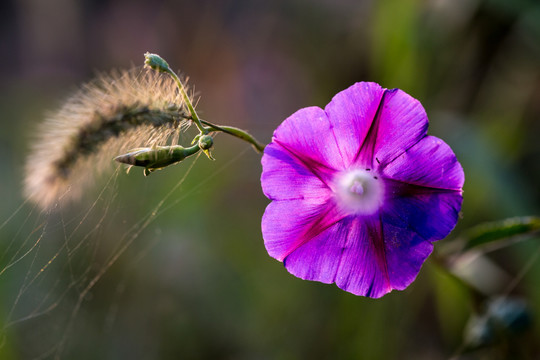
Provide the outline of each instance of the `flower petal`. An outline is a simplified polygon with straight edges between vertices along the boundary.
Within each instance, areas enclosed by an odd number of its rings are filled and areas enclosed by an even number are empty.
[[[261,162],[262,162],[263,170],[261,177],[261,182],[264,194],[271,200],[284,200],[310,198],[320,199],[321,203],[325,202],[332,194],[330,189],[322,178],[315,174],[313,169],[306,167],[308,166],[277,143],[270,143],[265,149]],[[324,174],[323,170],[318,172]]]
[[[382,103],[373,122],[360,151],[358,158],[360,165],[365,166],[375,167],[379,164],[384,164],[389,163],[426,136],[428,125],[428,119],[424,109],[419,101],[399,89],[386,90],[383,96]]]
[[[356,217],[350,225],[350,230],[347,249],[343,253],[339,269],[336,278],[336,284],[339,288],[357,295],[368,296],[374,298],[378,298],[388,293],[393,289],[388,276],[388,268],[385,248],[383,234],[380,221],[376,215],[372,217]]]
[[[381,215],[388,268],[388,273],[392,287],[398,290],[404,289],[414,281],[422,265],[433,250],[432,242],[446,237],[456,224],[462,200],[460,192],[425,188],[401,183],[394,183],[391,190],[395,197],[381,210]]]
[[[331,283],[335,282],[336,274],[338,270],[343,252],[347,246],[348,234],[349,230],[348,225],[349,221],[345,220],[336,223],[328,228],[317,236],[306,242],[288,255],[284,260],[284,265],[289,272],[298,277],[305,280],[313,280],[325,283]]]
[[[392,288],[398,290],[403,290],[415,280],[422,266],[426,259],[431,253],[433,249],[433,244],[409,229],[395,226],[394,227],[383,214],[382,218],[386,258],[388,275]]]
[[[334,134],[338,140],[338,144],[346,167],[350,166],[356,159],[361,146],[362,145],[375,118],[380,102],[385,91],[380,85],[370,82],[360,82],[337,94],[334,97],[326,107],[325,110],[332,125]]]
[[[269,204],[266,209],[262,219],[262,232],[265,246],[270,256],[282,261],[291,253],[301,246],[309,241],[340,220],[343,216],[338,211],[335,205],[332,201],[321,201],[321,199],[293,199],[295,200],[274,201]]]
[[[464,172],[456,157],[450,147],[442,140],[432,136],[426,136],[415,145],[403,153],[393,161],[384,167],[382,173],[385,177],[411,184],[442,189],[461,190],[464,182]]]
[[[444,238],[452,231],[457,221],[462,202],[462,196],[460,191],[444,190],[424,187],[407,184],[386,179],[385,186],[392,195],[391,200],[387,201],[382,209],[383,217],[383,221],[391,224],[396,227],[416,232],[425,240],[434,241]]]
[[[392,290],[388,279],[384,249],[384,245],[381,239],[379,231],[362,217],[352,216],[341,220],[301,246],[285,258],[284,264],[288,271],[294,275],[303,279],[319,281],[325,283],[335,282],[338,287],[353,294],[378,298]]]
[[[425,259],[432,253],[433,246],[431,242],[426,240],[410,229],[394,225],[386,220],[387,214],[380,219],[376,217],[365,218],[359,217],[348,217],[330,227],[310,241],[305,243],[285,258],[284,263],[288,271],[299,278],[327,283],[335,282],[338,287],[353,294],[378,298],[395,289],[402,290],[412,283],[417,276]]]
[[[314,169],[324,168],[331,169],[344,169],[344,163],[332,131],[332,127],[326,114],[323,110],[317,107],[307,107],[299,110],[288,118],[275,130],[272,141],[278,144]]]

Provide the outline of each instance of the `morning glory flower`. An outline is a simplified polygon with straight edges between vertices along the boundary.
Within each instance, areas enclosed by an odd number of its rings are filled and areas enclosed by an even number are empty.
[[[427,135],[428,118],[420,102],[398,89],[385,89],[375,83],[360,82],[337,94],[325,108],[310,107],[299,110],[288,118],[275,130],[271,143],[266,147],[262,160],[263,169],[261,181],[264,194],[272,201],[266,209],[262,221],[262,230],[265,246],[270,256],[282,262],[288,271],[299,278],[335,284],[340,288],[353,294],[378,298],[393,290],[403,290],[414,281],[422,265],[433,249],[433,242],[446,237],[456,224],[462,202],[463,170],[449,146],[438,138]]]

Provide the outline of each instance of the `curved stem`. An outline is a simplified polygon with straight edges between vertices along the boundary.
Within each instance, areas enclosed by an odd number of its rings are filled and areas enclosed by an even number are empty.
[[[188,95],[182,83],[176,73],[172,70],[167,62],[157,54],[153,54],[148,52],[144,54],[145,58],[145,66],[149,67],[156,71],[163,72],[169,74],[173,78],[177,85],[185,103],[190,111],[191,119],[196,125],[202,134],[207,134],[208,130],[201,124],[200,120]]]
[[[201,123],[201,121],[198,116],[188,95],[187,94],[183,85],[176,73],[170,69],[170,67],[165,70],[175,81],[190,112],[192,120],[196,125],[202,134],[206,134],[208,132]]]
[[[248,142],[254,147],[257,152],[262,153],[264,150],[265,146],[256,140],[252,135],[241,129],[233,127],[217,125],[211,123],[200,119],[197,114],[190,99],[186,92],[182,83],[177,75],[170,67],[166,61],[157,54],[145,53],[145,65],[155,70],[169,74],[174,79],[191,114],[191,119],[196,125],[200,131],[200,134],[204,135],[211,131],[219,131],[224,132]],[[202,126],[203,123],[209,127]]]
[[[259,142],[250,134],[241,129],[233,127],[220,125],[216,125],[204,120],[199,121],[209,127],[206,129],[210,129],[213,131],[220,131],[236,137],[248,142],[252,145],[257,152],[261,153],[264,151],[265,145]]]

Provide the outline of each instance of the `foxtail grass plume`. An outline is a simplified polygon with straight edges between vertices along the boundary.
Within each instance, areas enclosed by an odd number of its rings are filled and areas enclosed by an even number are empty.
[[[36,135],[26,162],[25,193],[26,197],[44,209],[48,209],[58,203],[76,199],[80,197],[86,185],[92,182],[96,174],[109,167],[114,156],[138,147],[153,147],[170,143],[175,145],[180,131],[189,126],[189,112],[186,108],[185,100],[179,92],[174,80],[149,69],[136,69],[104,75],[85,85],[68,99],[58,111],[49,115],[43,123],[37,128]]]

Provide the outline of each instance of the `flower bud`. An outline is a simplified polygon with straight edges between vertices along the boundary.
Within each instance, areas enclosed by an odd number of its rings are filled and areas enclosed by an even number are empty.
[[[183,160],[187,157],[196,153],[200,150],[198,145],[189,148],[185,148],[179,145],[174,146],[158,146],[150,148],[140,148],[134,149],[127,153],[114,158],[115,161],[134,166],[140,166],[145,168],[145,176],[156,170],[159,170],[165,167],[179,162]]]
[[[198,140],[198,146],[203,150],[209,150],[213,145],[213,140],[212,136],[208,135],[202,135]]]
[[[170,69],[169,64],[162,58],[158,55],[147,52],[147,53],[144,54],[145,58],[145,66],[157,71],[162,72],[168,72]]]

